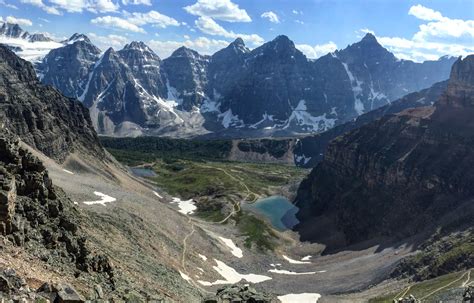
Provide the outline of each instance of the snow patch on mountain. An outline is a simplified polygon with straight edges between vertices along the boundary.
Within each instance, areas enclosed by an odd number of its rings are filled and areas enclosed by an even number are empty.
[[[324,131],[330,128],[334,127],[337,119],[332,118],[328,118],[326,112],[322,115],[318,116],[314,116],[307,112],[306,100],[300,100],[297,106],[293,111],[288,119],[287,123],[281,128],[285,129],[289,128],[293,123],[300,127],[306,131]]]
[[[363,114],[365,110],[364,105],[360,99],[359,96],[362,92],[362,87],[363,81],[360,81],[356,78],[354,76],[350,70],[349,69],[348,64],[341,61],[341,63],[345,69],[346,72],[349,78],[352,89],[354,96],[355,103],[354,104],[354,108],[358,115],[359,115]]]

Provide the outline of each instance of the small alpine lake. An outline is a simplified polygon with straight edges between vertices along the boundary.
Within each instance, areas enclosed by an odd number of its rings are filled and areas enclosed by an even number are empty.
[[[298,220],[295,216],[299,209],[286,198],[282,196],[271,196],[266,198],[261,199],[251,204],[244,204],[243,208],[250,211],[260,215],[266,218],[271,224],[275,228],[280,231],[284,231],[293,227],[300,222]]]

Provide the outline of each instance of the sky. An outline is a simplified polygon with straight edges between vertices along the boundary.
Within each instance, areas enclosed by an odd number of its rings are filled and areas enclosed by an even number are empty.
[[[59,41],[77,32],[87,34],[96,45],[104,51],[109,47],[120,49],[127,43],[135,40],[144,41],[162,58],[168,57],[174,50],[183,45],[194,49],[203,54],[211,54],[227,45],[238,37],[242,38],[251,50],[281,34],[287,35],[308,58],[316,58],[359,41],[368,32],[373,33],[379,42],[401,59],[408,59],[416,61],[435,60],[444,55],[458,56],[474,53],[474,0],[468,0],[299,0],[0,0],[0,21],[18,23],[27,31],[47,33]]]

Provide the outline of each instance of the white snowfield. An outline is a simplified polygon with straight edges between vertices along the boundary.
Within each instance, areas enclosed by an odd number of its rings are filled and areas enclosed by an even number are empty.
[[[229,239],[222,237],[219,236],[219,239],[226,245],[230,248],[231,252],[234,256],[238,258],[242,258],[243,257],[243,253],[241,249],[237,247],[231,239]]]
[[[308,261],[313,257],[310,255],[308,255],[304,257],[300,260],[304,261]]]
[[[98,191],[94,192],[95,195],[101,198],[101,200],[91,201],[84,201],[83,203],[87,205],[94,205],[98,204],[101,205],[106,206],[106,203],[116,202],[116,198],[109,196],[100,192],[96,192]]]
[[[317,271],[307,272],[296,272],[280,269],[270,269],[269,272],[276,273],[276,274],[293,275],[312,275],[318,273],[322,273],[326,271],[321,271],[315,272]]]
[[[276,297],[280,300],[281,303],[316,303],[321,297],[321,295],[316,293],[303,293],[299,294],[289,294]]]
[[[199,280],[197,282],[205,286],[209,286],[225,284],[234,284],[244,280],[251,283],[259,283],[273,279],[267,276],[254,274],[241,274],[231,267],[227,265],[223,262],[216,259],[214,259],[217,265],[218,266],[213,266],[214,270],[218,272],[225,280],[218,280],[211,282]]]
[[[198,254],[200,258],[204,261],[208,260],[207,259],[207,257],[201,254]]]
[[[281,256],[291,264],[311,264],[311,262],[307,261],[301,261],[292,259],[284,255]]]
[[[186,200],[182,200],[179,198],[174,197],[170,203],[174,204],[178,204],[179,209],[178,211],[183,214],[187,215],[189,214],[193,214],[194,212],[197,208],[193,200],[192,199]]]
[[[186,281],[191,282],[191,278],[187,275],[184,273],[180,271],[179,272],[182,278]]]
[[[66,169],[63,169],[63,171],[69,174],[74,175],[74,173],[73,172]]]
[[[20,57],[28,61],[37,62],[41,60],[52,50],[63,46],[63,44],[56,42],[52,41],[42,42],[44,41],[31,42],[25,39],[8,37],[6,36],[0,36],[0,43],[8,45],[15,47],[21,48],[22,49],[16,52]]]

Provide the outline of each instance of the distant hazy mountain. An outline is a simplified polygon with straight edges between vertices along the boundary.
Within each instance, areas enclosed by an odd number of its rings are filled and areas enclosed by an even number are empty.
[[[439,60],[420,63],[398,59],[379,44],[373,35],[368,34],[359,42],[315,60],[308,60],[287,36],[281,36],[253,50],[249,50],[241,39],[237,39],[227,47],[210,56],[205,56],[185,47],[178,48],[170,57],[162,60],[142,42],[132,42],[119,51],[109,49],[103,55],[85,35],[74,34],[71,38],[62,42],[63,46],[50,52],[38,66],[38,73],[43,83],[53,85],[66,95],[81,100],[90,109],[93,122],[99,133],[121,135],[155,135],[188,136],[210,134],[217,137],[230,136],[234,137],[283,136],[324,131],[353,119],[362,114],[387,104],[409,93],[430,87],[434,83],[447,79],[454,58],[444,57]],[[17,29],[11,31],[21,35],[21,31]]]

